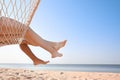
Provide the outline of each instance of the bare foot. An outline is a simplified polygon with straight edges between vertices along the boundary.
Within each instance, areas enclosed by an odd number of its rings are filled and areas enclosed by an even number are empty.
[[[63,55],[57,52],[57,53],[52,54],[52,58],[60,57],[64,56]]]
[[[60,48],[64,47],[67,41],[68,40],[66,40],[56,43],[56,46],[53,47],[58,51]]]
[[[34,65],[45,64],[49,63],[49,61],[44,61],[39,59],[35,61],[34,60]]]

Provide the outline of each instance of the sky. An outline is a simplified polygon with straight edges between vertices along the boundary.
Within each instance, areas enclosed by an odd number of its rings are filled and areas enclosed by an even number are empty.
[[[39,47],[30,46],[31,49],[36,56],[46,61],[48,60],[51,62],[48,64],[120,64],[120,0],[41,0],[40,4],[34,16],[30,25],[33,30],[43,38],[50,41],[54,41],[59,42],[57,41],[67,40],[67,42],[66,46],[59,51],[59,52],[63,53],[63,57],[59,58],[52,59],[50,54],[46,51],[43,49]],[[20,49],[18,45],[10,45],[12,46],[8,46],[0,47],[0,63],[31,63],[32,65],[32,62]]]

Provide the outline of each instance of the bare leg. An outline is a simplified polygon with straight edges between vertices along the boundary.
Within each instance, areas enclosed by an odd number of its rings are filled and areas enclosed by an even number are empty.
[[[67,41],[68,40],[66,40],[59,42],[55,42],[44,40],[46,43],[50,45],[57,51],[61,48],[64,47]],[[33,44],[29,43],[27,43],[31,45]],[[38,46],[40,45],[35,45]]]
[[[32,52],[26,43],[25,44],[24,42],[20,44],[20,47],[23,52],[26,53],[27,56],[33,61],[34,65],[42,64],[46,64],[50,61],[46,61],[46,62],[42,60],[37,58]]]
[[[57,57],[61,57],[63,55],[59,53],[58,53],[56,49],[52,46],[47,43],[49,42],[47,42],[38,35],[33,31],[30,29],[26,32],[25,39],[26,41],[34,46],[39,46],[43,48],[49,52],[51,53],[52,57],[53,58]]]

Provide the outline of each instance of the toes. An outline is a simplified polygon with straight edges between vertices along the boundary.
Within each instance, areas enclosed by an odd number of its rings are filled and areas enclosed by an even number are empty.
[[[64,47],[67,41],[68,40],[64,40],[63,43],[64,43],[63,46]]]

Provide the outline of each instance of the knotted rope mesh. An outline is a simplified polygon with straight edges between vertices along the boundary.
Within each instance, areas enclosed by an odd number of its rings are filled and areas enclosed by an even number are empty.
[[[13,44],[18,44],[22,41],[27,30],[29,26],[33,16],[39,4],[40,0],[0,0],[0,46],[8,45]]]

